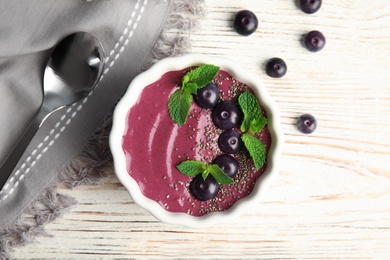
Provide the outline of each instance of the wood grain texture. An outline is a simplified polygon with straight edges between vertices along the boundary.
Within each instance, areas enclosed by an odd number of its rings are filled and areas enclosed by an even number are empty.
[[[81,202],[69,213],[55,223],[47,225],[47,231],[51,236],[39,238],[36,243],[18,249],[13,256],[17,259],[38,258],[99,259],[104,258],[213,258],[220,259],[247,258],[270,259],[390,259],[390,12],[390,6],[388,0],[358,1],[324,1],[321,10],[313,15],[306,15],[297,8],[294,1],[254,0],[206,0],[209,13],[203,24],[203,30],[193,35],[193,52],[222,56],[235,60],[248,70],[258,75],[279,107],[286,140],[279,177],[259,204],[240,218],[228,224],[202,230],[196,230],[161,223],[146,211],[133,203],[125,189],[118,182],[112,169],[108,179],[96,187],[80,187],[74,190],[63,189],[59,191],[75,197]],[[236,35],[231,26],[234,13],[242,9],[249,9],[255,12],[260,20],[258,31],[249,37]],[[303,33],[314,29],[322,31],[327,39],[327,45],[320,53],[310,53],[302,47],[301,40]],[[282,57],[288,64],[288,74],[282,79],[268,78],[264,72],[264,64],[270,57]],[[311,113],[317,117],[319,125],[315,133],[307,136],[299,133],[294,126],[296,117],[303,113]]]

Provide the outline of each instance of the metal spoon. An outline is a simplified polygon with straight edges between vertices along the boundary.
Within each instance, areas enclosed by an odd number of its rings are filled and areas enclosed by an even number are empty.
[[[54,48],[49,59],[44,73],[43,86],[43,101],[40,109],[20,139],[11,152],[6,158],[0,168],[0,190],[4,185],[33,137],[46,118],[52,113],[57,110],[70,105],[80,100],[89,94],[95,87],[102,73],[104,64],[104,54],[103,49],[100,43],[95,37],[88,33],[82,32],[76,32],[62,39]]]

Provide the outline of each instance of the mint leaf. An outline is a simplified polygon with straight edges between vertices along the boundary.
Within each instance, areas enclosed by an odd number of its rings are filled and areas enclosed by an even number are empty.
[[[203,87],[207,84],[212,81],[217,74],[219,67],[214,65],[208,64],[204,64],[190,71],[183,77],[182,82],[182,88],[184,89],[188,88],[188,84],[190,83],[194,83],[196,84],[198,89]]]
[[[192,94],[196,94],[198,89],[198,85],[195,83],[187,83],[186,86],[185,91],[190,93]]]
[[[192,97],[191,93],[186,92],[181,90],[182,89],[179,89],[173,93],[170,97],[169,99],[168,106],[169,113],[171,117],[179,126],[183,125],[186,120],[188,113],[190,109]]]
[[[267,123],[267,119],[264,117],[259,117],[261,118],[253,119],[252,120],[249,125],[250,125],[248,131],[246,131],[254,134],[260,132],[266,124]]]
[[[264,164],[266,160],[266,148],[264,144],[260,140],[253,136],[249,134],[244,133],[241,138],[243,142],[254,162],[256,169],[257,170],[264,165]]]
[[[208,168],[203,171],[202,176],[203,180],[206,180],[207,176],[208,178],[209,172],[208,167],[206,167]]]
[[[224,185],[232,184],[234,182],[233,179],[228,176],[219,166],[215,164],[211,164],[208,168],[209,173],[221,184]]]
[[[185,161],[176,166],[180,172],[186,175],[187,176],[194,176],[204,172],[207,168],[207,164],[199,161],[193,160],[189,160]]]
[[[185,85],[189,82],[190,78],[188,75],[190,73],[188,73],[184,75],[182,79],[182,87],[184,88]]]
[[[246,92],[241,93],[238,98],[238,102],[244,115],[244,119],[239,129],[243,132],[249,132],[254,134],[260,132],[267,122],[266,118],[262,117],[261,113],[261,109],[256,97],[248,91],[244,91]]]

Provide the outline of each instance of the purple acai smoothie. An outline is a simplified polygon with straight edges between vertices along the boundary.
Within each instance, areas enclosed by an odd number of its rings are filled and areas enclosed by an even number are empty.
[[[254,163],[245,149],[234,155],[239,164],[239,170],[232,185],[222,185],[216,197],[207,201],[196,200],[192,195],[189,189],[189,184],[192,178],[181,173],[175,166],[186,160],[194,160],[211,163],[214,158],[222,153],[217,142],[222,130],[216,128],[212,121],[210,109],[202,109],[192,102],[189,115],[184,125],[178,126],[171,118],[168,111],[168,101],[171,94],[181,86],[181,79],[191,68],[168,72],[155,82],[144,88],[136,103],[128,112],[126,126],[122,146],[126,157],[127,171],[138,184],[141,191],[145,196],[157,202],[166,210],[170,212],[179,212],[197,216],[201,216],[211,212],[227,210],[239,200],[250,194],[257,180],[267,167],[267,162],[259,170],[255,169]],[[238,95],[246,90],[252,91],[250,87],[236,80],[226,71],[220,70],[213,81],[219,88],[222,100],[230,100],[236,102]],[[262,141],[268,153],[271,143],[271,138],[267,125],[255,136]],[[262,115],[266,117],[264,110]]]

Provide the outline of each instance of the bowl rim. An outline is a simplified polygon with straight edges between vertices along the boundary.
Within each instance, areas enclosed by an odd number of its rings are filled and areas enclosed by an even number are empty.
[[[267,189],[278,175],[284,140],[284,135],[281,127],[279,111],[274,101],[272,100],[259,76],[253,74],[240,67],[237,62],[223,57],[191,53],[176,57],[165,58],[159,61],[146,71],[143,72],[134,78],[130,84],[126,92],[119,102],[114,110],[112,127],[109,138],[109,143],[113,158],[115,172],[120,182],[128,191],[134,202],[148,211],[162,222],[194,228],[202,228],[223,223],[235,218],[249,210],[253,204],[258,203],[260,199],[265,193]],[[188,67],[201,65],[204,64],[212,64],[218,66],[229,73],[235,78],[251,87],[259,100],[260,103],[267,113],[268,125],[272,140],[270,149],[267,155],[267,167],[264,173],[259,177],[251,194],[236,202],[232,207],[225,211],[209,213],[202,216],[194,216],[183,213],[176,213],[167,211],[160,206],[157,202],[144,196],[141,192],[136,182],[128,173],[126,167],[126,159],[122,147],[122,140],[126,125],[126,116],[131,107],[137,102],[139,95],[144,88],[158,80],[164,74],[169,71],[176,70],[180,70]]]

